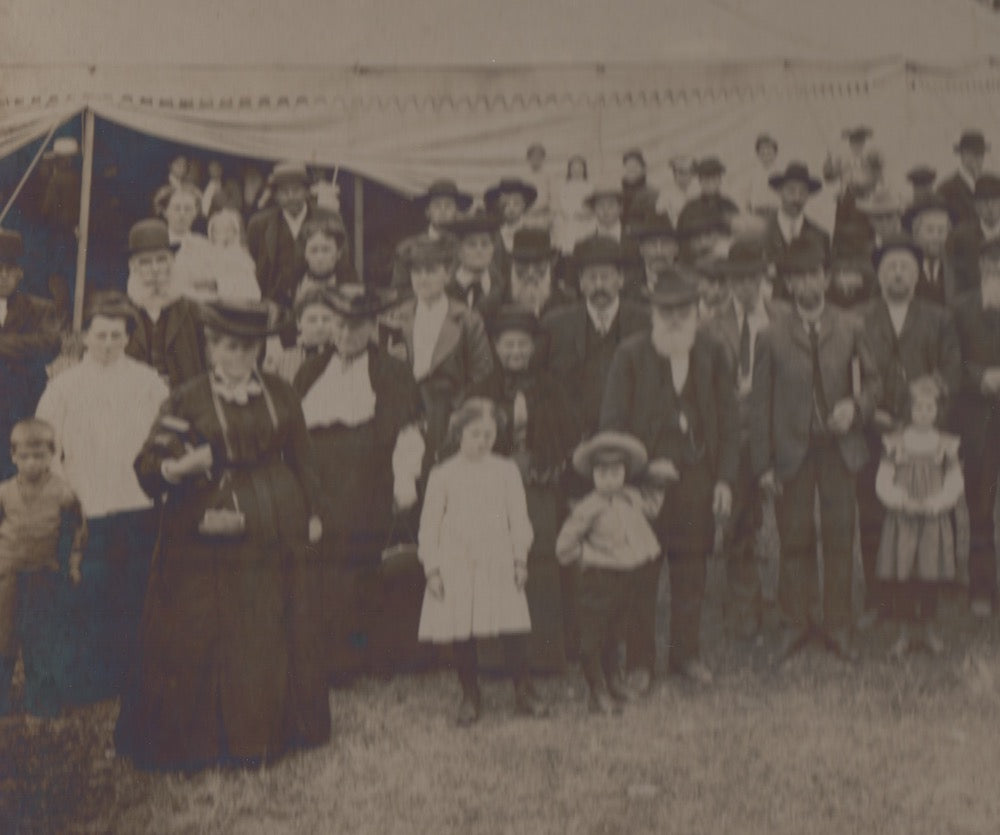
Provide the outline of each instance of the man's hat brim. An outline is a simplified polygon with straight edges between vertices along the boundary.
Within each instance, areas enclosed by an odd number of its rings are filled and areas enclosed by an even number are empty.
[[[573,453],[572,462],[574,469],[582,475],[588,476],[592,474],[596,459],[602,455],[620,455],[625,464],[627,475],[633,475],[642,470],[646,465],[648,458],[645,448],[639,440],[625,433],[610,431],[603,431],[580,444]]]
[[[237,337],[252,339],[263,339],[279,332],[283,328],[280,313],[274,305],[264,302],[234,301],[219,299],[201,304],[198,309],[202,325],[214,331]]]

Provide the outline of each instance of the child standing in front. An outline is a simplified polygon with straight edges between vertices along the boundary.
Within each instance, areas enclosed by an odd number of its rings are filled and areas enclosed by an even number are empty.
[[[943,651],[943,642],[933,629],[932,622],[936,612],[937,584],[955,578],[955,545],[950,515],[965,488],[958,453],[959,439],[935,428],[940,404],[945,394],[943,384],[936,376],[922,376],[909,384],[910,422],[908,426],[885,437],[883,457],[876,478],[876,493],[887,509],[876,566],[876,576],[895,585],[896,612],[905,618],[899,636],[890,651],[891,656],[901,657],[912,647],[921,645],[934,655]]]
[[[451,644],[463,695],[457,721],[460,726],[472,725],[480,717],[482,701],[478,680],[477,638],[500,636],[515,688],[516,713],[542,717],[548,710],[536,694],[527,671],[527,646],[531,626],[525,590],[528,552],[533,538],[520,471],[512,461],[491,453],[497,434],[498,411],[491,399],[470,398],[451,415],[446,446],[459,450],[430,471],[420,522],[418,554],[426,575],[427,584],[418,632],[420,641]]]
[[[86,527],[78,498],[68,484],[50,470],[55,448],[55,431],[47,422],[34,418],[19,421],[11,431],[11,454],[18,474],[0,484],[0,717],[9,712],[12,675],[19,645],[25,666],[25,709],[35,715],[54,716],[63,705],[66,667],[70,653],[67,613],[60,611],[59,542],[65,520],[73,526],[73,538],[67,567],[72,583],[78,584]]]
[[[662,550],[647,518],[656,516],[662,503],[663,490],[651,492],[648,497],[625,481],[646,468],[647,453],[639,440],[626,433],[603,431],[581,444],[573,454],[573,466],[580,474],[592,477],[595,488],[572,509],[556,540],[556,556],[561,564],[580,563],[578,595],[581,665],[590,690],[589,707],[591,712],[605,714],[621,712],[621,703],[632,697],[623,682],[618,657],[619,643],[636,591],[637,568],[656,558]]]

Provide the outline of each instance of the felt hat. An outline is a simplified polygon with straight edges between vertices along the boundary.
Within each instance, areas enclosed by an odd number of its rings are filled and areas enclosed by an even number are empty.
[[[819,242],[806,236],[800,236],[792,241],[787,248],[776,260],[776,269],[779,274],[784,276],[805,273],[810,273],[824,266],[824,252]]]
[[[0,229],[0,263],[7,264],[16,265],[23,254],[23,240],[21,234],[15,230]]]
[[[575,244],[572,256],[574,264],[579,271],[588,266],[604,264],[620,267],[623,261],[623,255],[621,246],[615,239],[605,236],[593,235],[582,239]]]
[[[714,232],[722,234],[728,234],[730,229],[727,219],[719,210],[705,203],[699,202],[690,202],[681,213],[677,228],[677,233],[679,240],[686,241],[703,234]]]
[[[846,271],[856,272],[869,279],[874,279],[875,273],[870,255],[867,236],[863,239],[850,236],[844,236],[834,243],[831,253],[830,262],[830,269],[831,273]]]
[[[769,144],[777,150],[778,144],[775,138],[770,134],[765,132],[759,134],[756,138],[754,147],[755,151],[759,150],[760,146],[764,144]]]
[[[517,177],[506,177],[484,192],[484,202],[488,210],[493,211],[501,195],[515,193],[523,196],[526,208],[530,207],[535,201],[537,197],[537,189],[529,183]]]
[[[499,220],[493,215],[487,214],[481,210],[470,215],[460,216],[444,227],[460,239],[473,234],[494,234],[499,228]]]
[[[623,199],[623,190],[620,182],[611,180],[604,180],[596,183],[583,201],[586,206],[592,209],[599,198],[608,196],[616,198],[621,202]]]
[[[472,196],[459,190],[454,180],[448,179],[439,179],[432,182],[425,193],[416,198],[416,202],[421,206],[425,206],[433,199],[437,197],[447,197],[453,199],[459,211],[467,211],[473,201]]]
[[[695,166],[695,170],[698,177],[707,177],[720,176],[724,174],[726,169],[722,162],[716,156],[709,156],[698,161]]]
[[[83,324],[86,329],[95,317],[100,316],[107,318],[123,319],[126,324],[126,331],[131,334],[135,329],[139,321],[137,310],[128,297],[119,291],[108,290],[96,293],[87,303],[84,311]]]
[[[624,152],[622,159],[623,164],[627,162],[630,159],[636,159],[645,169],[646,163],[642,150],[638,148],[630,148]]]
[[[176,251],[180,245],[170,242],[167,226],[166,222],[158,218],[148,218],[136,222],[131,228],[129,233],[127,251],[130,256],[145,252],[163,250]]]
[[[202,304],[199,308],[202,324],[215,331],[242,338],[261,339],[277,332],[281,327],[276,307],[265,301],[255,301],[247,299],[224,298],[220,297]]]
[[[648,459],[644,445],[635,437],[626,433],[608,430],[600,432],[580,444],[573,452],[572,463],[575,470],[582,475],[591,475],[596,464],[603,461],[620,460],[625,464],[627,478],[645,468]]]
[[[557,250],[552,244],[549,231],[545,229],[528,227],[515,230],[510,256],[513,261],[532,261],[549,260],[557,254]]]
[[[645,216],[629,226],[629,233],[633,240],[640,241],[655,238],[668,238],[675,241],[678,236],[668,213],[654,213]]]
[[[984,154],[990,147],[981,131],[975,130],[965,130],[961,135],[959,141],[953,148],[955,153],[968,152],[979,154]]]
[[[43,159],[63,158],[76,157],[80,151],[78,141],[73,137],[57,137],[53,142],[52,148],[43,154]]]
[[[534,338],[539,334],[540,330],[539,322],[533,311],[523,305],[515,304],[507,304],[501,307],[490,323],[490,335],[496,341],[504,332],[515,331],[528,334]]]
[[[326,292],[332,309],[345,318],[354,320],[374,318],[397,302],[398,294],[394,292],[380,289],[358,282],[339,284]]]
[[[307,170],[304,164],[291,161],[282,161],[275,165],[268,179],[268,186],[273,189],[283,184],[298,183],[307,186],[309,185],[309,178]]]
[[[780,190],[786,182],[795,181],[805,184],[810,194],[814,194],[822,188],[820,180],[812,176],[804,163],[793,161],[787,165],[785,171],[771,175],[768,179],[770,187],[775,190]]]
[[[902,227],[908,232],[912,234],[912,226],[917,217],[924,212],[937,211],[949,214],[950,210],[948,205],[942,198],[935,194],[931,194],[916,201],[905,210],[902,216]]]
[[[649,295],[649,300],[653,306],[661,308],[676,308],[694,304],[699,300],[699,293],[696,283],[687,275],[676,269],[670,268],[658,274],[656,283]]]
[[[886,188],[880,188],[866,198],[858,201],[856,205],[858,210],[867,215],[885,215],[901,213],[902,206],[897,196]]]
[[[919,165],[909,170],[906,175],[909,182],[916,188],[926,188],[931,186],[936,179],[937,173],[935,169],[925,165]]]
[[[908,233],[894,233],[885,237],[880,246],[873,251],[871,258],[873,267],[877,271],[883,258],[891,251],[901,250],[910,252],[919,264],[923,259],[923,252]]]
[[[685,154],[671,156],[669,163],[670,167],[674,170],[678,170],[691,172],[695,169],[696,162],[693,156]]]
[[[769,264],[762,242],[757,240],[738,240],[730,247],[727,257],[718,263],[718,270],[721,276],[729,278],[740,278],[761,276],[767,273]]]
[[[840,133],[844,139],[853,142],[866,140],[873,135],[873,131],[869,126],[862,125],[846,128]]]
[[[455,256],[455,250],[452,240],[445,238],[431,239],[422,237],[411,242],[402,254],[409,268],[420,266],[431,266],[442,265],[449,266],[453,263]]]
[[[987,199],[995,199],[1000,198],[1000,176],[990,173],[983,173],[976,181],[974,192],[974,200]]]

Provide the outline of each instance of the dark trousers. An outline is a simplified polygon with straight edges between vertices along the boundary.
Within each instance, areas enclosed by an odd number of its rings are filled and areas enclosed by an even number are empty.
[[[886,616],[890,614],[891,602],[894,596],[888,593],[885,583],[876,577],[875,569],[886,512],[876,492],[876,478],[882,454],[881,435],[871,432],[868,439],[871,458],[857,475],[857,503],[861,553],[865,584],[865,609],[877,608]]]
[[[897,617],[919,624],[927,623],[935,617],[937,609],[938,584],[934,582],[911,580],[886,585],[891,588],[892,594],[893,607]]]
[[[474,637],[463,641],[455,641],[452,646],[453,658],[464,694],[468,696],[478,693],[478,661],[477,642]],[[525,680],[527,676],[527,661],[529,633],[501,634],[500,639],[508,671],[516,685]]]
[[[745,443],[741,449],[740,461],[736,482],[732,487],[733,501],[731,515],[725,527],[723,544],[726,561],[727,579],[733,615],[739,620],[758,620],[760,616],[761,583],[756,560],[756,538],[763,520],[763,497],[751,467],[749,445]]]
[[[663,507],[654,527],[662,549],[661,557],[637,569],[635,604],[626,626],[626,668],[630,670],[642,669],[653,674],[656,656],[655,627],[659,575],[665,553],[670,575],[670,638],[669,663],[671,670],[679,670],[700,656],[701,613],[706,581],[706,557],[712,546],[714,537],[714,518],[712,512],[713,481],[706,461],[702,459],[681,469],[680,478],[667,488]]]
[[[817,490],[819,495],[824,570],[823,585],[823,626],[830,631],[849,627],[851,620],[851,578],[856,495],[855,476],[845,465],[836,440],[832,437],[817,437],[812,440],[799,470],[782,484],[782,492],[775,505],[781,552],[779,580],[779,599],[786,616],[793,626],[805,627],[810,621],[810,605],[818,596],[817,553],[817,535],[814,518],[814,507]]]
[[[606,690],[606,681],[619,675],[618,644],[624,637],[626,623],[638,590],[638,579],[645,577],[640,567],[623,570],[584,566],[579,572],[580,654],[584,676],[592,690]]]
[[[964,473],[970,528],[969,583],[970,598],[995,602],[997,593],[997,563],[995,547],[994,509],[997,495],[997,481],[1000,461],[994,447],[978,451],[970,450],[965,452]]]

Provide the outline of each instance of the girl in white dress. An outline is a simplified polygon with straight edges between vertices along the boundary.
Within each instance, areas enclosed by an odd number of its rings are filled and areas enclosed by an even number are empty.
[[[420,523],[418,555],[426,573],[427,583],[418,634],[421,641],[451,644],[463,694],[457,722],[464,727],[478,720],[481,710],[476,639],[500,636],[514,682],[517,713],[535,716],[546,715],[547,709],[535,693],[526,669],[527,641],[531,626],[524,588],[527,581],[527,556],[533,537],[521,475],[514,462],[491,453],[497,434],[498,410],[493,402],[484,398],[471,398],[451,415],[447,447],[459,450],[430,472]]]

